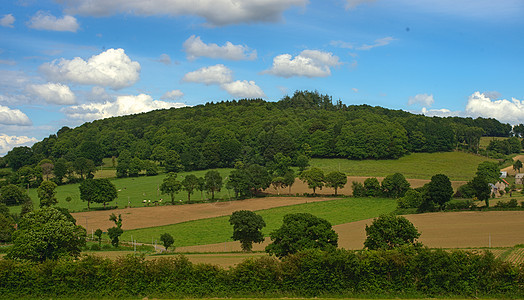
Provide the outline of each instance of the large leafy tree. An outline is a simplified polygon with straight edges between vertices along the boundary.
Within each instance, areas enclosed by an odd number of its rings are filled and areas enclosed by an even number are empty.
[[[270,233],[270,237],[273,242],[266,247],[266,252],[276,255],[278,257],[283,257],[305,249],[315,248],[323,250],[334,250],[338,245],[338,234],[332,229],[332,225],[326,220],[307,213],[286,214],[283,219],[283,223],[281,227]]]
[[[10,242],[13,234],[15,230],[15,226],[16,222],[14,221],[12,217],[7,214],[4,214],[0,213],[0,241],[1,243]]]
[[[113,213],[109,216],[109,220],[114,222],[116,226],[107,229],[108,235],[111,240],[111,244],[116,248],[118,248],[119,244],[119,237],[123,234],[122,223],[122,218],[120,214],[117,216]]]
[[[313,194],[316,194],[316,190],[317,188],[321,189],[324,185],[325,176],[323,171],[318,168],[314,167],[310,169],[302,172],[301,172],[299,177],[302,181],[306,182],[309,188],[313,189]]]
[[[18,187],[18,186],[11,184],[6,185],[1,188],[0,189],[0,203],[3,203],[7,205],[7,206],[16,205],[22,204],[26,202],[30,199],[25,190]]]
[[[380,184],[380,183],[377,178],[373,177],[369,178],[367,178],[364,182],[364,187],[366,196],[373,197],[377,197],[381,195],[382,194],[382,190]]]
[[[88,201],[88,208],[90,208],[90,202],[103,203],[105,208],[107,202],[110,202],[117,198],[118,194],[116,188],[112,182],[108,179],[86,179],[81,183],[79,187],[80,191],[80,198],[84,201]]]
[[[207,191],[211,192],[212,196],[212,200],[214,200],[214,198],[215,192],[220,191],[223,185],[222,177],[221,176],[219,172],[214,170],[209,170],[205,175],[205,186]]]
[[[451,183],[449,179],[446,175],[442,174],[437,174],[432,177],[428,185],[427,194],[426,194],[428,198],[442,209],[444,208],[445,204],[451,200],[453,193],[453,189]]]
[[[327,187],[331,187],[334,188],[335,194],[336,196],[337,194],[338,188],[342,188],[346,185],[347,181],[347,177],[345,173],[337,171],[335,171],[328,173],[325,177],[325,183]]]
[[[169,247],[171,247],[174,243],[174,239],[172,235],[168,233],[164,233],[160,236],[160,240],[162,241],[166,251],[167,251]]]
[[[474,194],[477,199],[481,201],[485,201],[487,207],[489,207],[489,200],[491,193],[491,189],[488,182],[485,177],[481,176],[476,176],[468,183],[474,191]]]
[[[523,166],[522,162],[520,160],[516,160],[513,164],[513,170],[517,172],[520,172],[520,170]]]
[[[260,243],[264,241],[264,237],[261,229],[266,226],[266,224],[261,216],[251,211],[243,210],[238,211],[234,211],[230,218],[229,222],[233,227],[233,234],[232,238],[236,241],[240,241],[242,250],[247,252],[251,251],[253,243]]]
[[[183,187],[183,188],[188,194],[188,203],[192,202],[191,201],[191,195],[198,187],[198,179],[195,175],[191,174],[188,174],[181,183]]]
[[[174,195],[180,191],[182,187],[182,183],[177,179],[177,174],[175,173],[169,173],[164,179],[161,185],[160,186],[160,191],[164,194],[169,194],[171,198],[171,203],[174,204]]]
[[[47,207],[58,204],[58,201],[56,197],[56,189],[57,185],[53,182],[49,181],[43,181],[37,189],[37,193],[40,200],[40,207]]]
[[[484,177],[485,180],[489,183],[495,183],[499,180],[500,176],[500,171],[496,162],[484,161],[478,165],[476,175],[479,176]]]
[[[397,173],[387,176],[382,182],[382,188],[385,195],[389,197],[396,198],[403,197],[410,187],[409,183],[401,173]]]
[[[86,231],[82,226],[75,225],[56,209],[47,207],[27,214],[21,219],[18,225],[18,229],[13,235],[13,245],[6,258],[15,259],[25,259],[38,262],[42,262],[51,259],[57,259],[63,256],[76,256],[80,255],[81,247],[85,245]]]
[[[382,215],[374,219],[371,225],[366,225],[366,239],[364,243],[365,247],[371,250],[384,249],[392,249],[400,246],[409,244],[413,245],[417,244],[416,239],[420,237],[420,234],[414,225],[404,217],[391,215]]]

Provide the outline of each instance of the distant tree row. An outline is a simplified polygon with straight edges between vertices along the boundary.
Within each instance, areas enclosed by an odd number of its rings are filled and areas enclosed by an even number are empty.
[[[118,172],[119,176],[135,176],[139,173],[155,174],[157,165],[164,166],[171,172],[228,167],[233,167],[238,160],[248,165],[266,166],[279,153],[290,158],[292,164],[298,166],[301,155],[311,157],[361,159],[378,159],[397,158],[411,152],[425,152],[448,151],[462,146],[477,151],[481,135],[508,137],[512,134],[512,127],[492,119],[450,118],[427,117],[406,112],[365,105],[348,106],[316,92],[298,91],[291,97],[287,96],[278,102],[267,102],[259,99],[221,102],[176,109],[154,111],[130,116],[116,117],[86,123],[74,129],[64,127],[54,134],[30,147],[17,147],[10,151],[2,162],[16,172],[26,166],[36,168],[43,159],[49,159],[56,166],[60,158],[73,165],[79,157],[88,160],[95,166],[100,165],[103,157],[120,157],[120,166]],[[521,135],[517,128],[516,134]]]

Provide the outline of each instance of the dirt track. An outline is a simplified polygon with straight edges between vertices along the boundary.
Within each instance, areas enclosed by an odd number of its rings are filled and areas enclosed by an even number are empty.
[[[71,214],[76,218],[78,224],[86,227],[88,232],[101,228],[103,231],[115,225],[109,219],[110,213],[121,214],[123,219],[123,224],[122,228],[126,230],[166,225],[207,218],[229,215],[233,212],[239,210],[259,210],[277,207],[329,200],[334,198],[281,197],[269,197],[234,201],[199,204],[130,208],[115,210],[83,212]]]
[[[406,216],[418,229],[421,233],[420,242],[431,248],[445,248],[488,247],[491,238],[491,247],[506,247],[524,243],[524,211],[492,211],[490,212],[453,212],[410,215]],[[339,235],[339,247],[349,249],[362,249],[365,238],[365,226],[371,224],[372,219],[333,226],[335,230]],[[215,244],[198,246],[180,247],[175,250],[178,252],[214,252],[241,251],[238,241]],[[254,244],[253,250],[262,252],[269,241],[267,238],[263,244]]]
[[[508,175],[510,175],[514,176],[516,173],[512,166],[509,166],[500,170],[502,171],[506,171]],[[513,158],[514,161],[519,160],[522,162],[524,162],[524,155],[518,155]]]

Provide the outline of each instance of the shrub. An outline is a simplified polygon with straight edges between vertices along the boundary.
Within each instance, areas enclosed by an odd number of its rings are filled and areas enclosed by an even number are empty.
[[[90,248],[91,251],[100,251],[101,249],[101,247],[97,244],[93,244]]]

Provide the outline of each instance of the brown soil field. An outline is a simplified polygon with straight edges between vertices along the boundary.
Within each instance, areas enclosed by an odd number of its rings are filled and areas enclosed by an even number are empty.
[[[452,212],[409,215],[404,216],[416,226],[421,234],[419,241],[430,248],[470,248],[489,247],[490,239],[492,247],[511,247],[515,245],[524,243],[524,211],[492,211],[488,212]],[[333,226],[335,230],[339,235],[339,247],[347,249],[362,249],[365,238],[365,226],[371,224],[371,219]],[[241,251],[239,242],[228,242],[224,243],[176,248],[176,252],[214,252]],[[269,241],[267,237],[265,242],[253,245],[253,251],[263,251]]]
[[[84,212],[72,213],[78,224],[84,226],[90,232],[99,228],[103,229],[115,226],[109,219],[110,213],[121,214],[124,219],[122,229],[126,230],[174,224],[188,221],[229,215],[233,212],[239,210],[259,210],[277,207],[313,202],[332,200],[332,198],[282,197],[266,197],[251,199],[225,202],[221,202],[198,204],[192,204],[168,206],[148,207],[130,208],[114,210]]]
[[[501,169],[501,171],[506,171],[508,175],[512,175],[513,176],[517,173],[514,171],[512,166],[508,166],[508,167]],[[518,155],[513,158],[514,161],[519,160],[524,163],[524,155]]]

